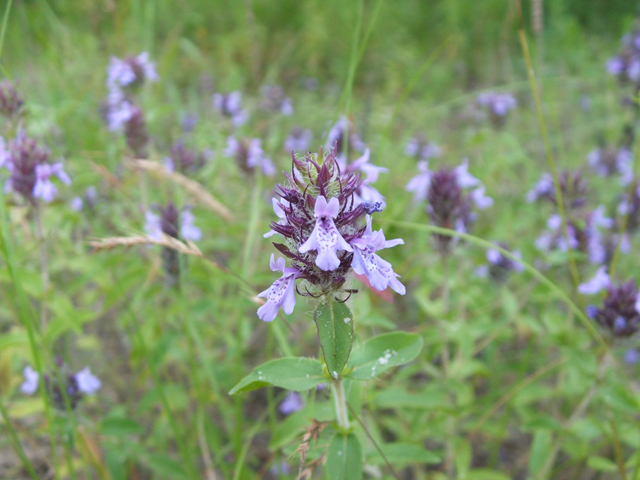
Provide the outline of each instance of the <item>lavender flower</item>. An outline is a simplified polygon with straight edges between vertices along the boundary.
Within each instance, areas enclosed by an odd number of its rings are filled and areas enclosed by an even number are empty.
[[[640,359],[640,352],[636,349],[629,349],[625,352],[624,359],[625,363],[630,366],[636,364]]]
[[[292,130],[288,137],[286,139],[284,145],[284,149],[288,152],[296,151],[301,152],[307,152],[309,148],[310,143],[313,137],[311,130],[296,126]]]
[[[122,130],[127,122],[131,119],[135,112],[133,100],[129,99],[120,89],[113,89],[109,91],[104,107],[104,117],[106,121],[108,129],[111,131],[118,131]]]
[[[488,249],[486,253],[487,265],[479,267],[475,272],[480,276],[490,276],[494,281],[501,282],[505,280],[510,272],[515,271],[519,272],[524,270],[524,267],[521,263],[503,255],[498,249]],[[522,257],[519,251],[512,251],[513,255],[519,259]],[[508,246],[502,243],[497,243],[497,245],[506,250],[508,250]]]
[[[61,359],[57,359],[56,363],[59,370],[56,375],[43,374],[45,389],[50,397],[55,408],[61,411],[66,411],[68,408],[75,409],[78,403],[84,395],[94,395],[101,387],[101,381],[94,375],[93,375],[88,367],[74,374],[69,372],[68,368],[63,363]],[[37,391],[39,382],[39,374],[31,366],[27,366],[24,370],[25,380],[21,386],[20,391],[27,395],[31,395]]]
[[[101,387],[101,382],[96,376],[92,374],[89,367],[85,367],[84,369],[80,371],[75,374],[75,378],[77,385],[79,391],[85,394],[90,395],[94,395]]]
[[[367,148],[362,156],[348,165],[340,167],[345,169],[347,173],[357,172],[360,171],[366,175],[359,189],[356,191],[355,198],[356,205],[363,203],[379,203],[383,209],[387,206],[384,198],[377,189],[372,186],[378,179],[379,174],[388,172],[387,168],[376,166],[369,162],[370,156],[370,150]]]
[[[607,289],[607,294],[601,308],[593,309],[592,313],[594,319],[614,337],[628,337],[637,333],[640,329],[640,310],[638,290],[633,280],[616,286],[606,279],[605,274],[599,270],[595,277],[600,277],[598,281],[594,278],[590,283],[590,289],[582,288],[591,292],[597,292],[599,288],[603,287]]]
[[[49,177],[54,176],[67,185],[71,184],[71,180],[64,170],[61,162],[53,164],[48,163],[50,153],[45,149],[39,146],[36,140],[32,139],[21,133],[10,143],[8,151],[0,152],[0,165],[7,169],[10,174],[5,187],[5,191],[12,191],[18,193],[32,203],[36,203],[39,198],[47,202],[52,201],[58,190],[52,182]]]
[[[36,392],[38,388],[39,380],[39,373],[33,369],[30,365],[29,365],[24,368],[23,373],[25,380],[21,385],[20,390],[23,394],[30,395]]]
[[[116,89],[133,88],[142,85],[145,81],[154,82],[159,79],[155,69],[155,64],[149,60],[149,56],[148,52],[143,52],[137,56],[129,56],[124,59],[125,60],[112,56],[107,70],[107,87],[111,90]]]
[[[286,215],[284,211],[280,206],[280,204],[276,198],[272,198],[272,204],[274,212],[279,219],[278,225],[286,225]],[[271,230],[263,235],[264,238],[268,238],[278,233],[273,230]],[[290,206],[286,200],[282,199],[281,200],[286,207],[290,208]]]
[[[314,214],[316,222],[313,230],[306,242],[299,247],[299,253],[306,253],[312,250],[317,251],[316,264],[321,270],[328,271],[332,271],[340,266],[340,260],[337,255],[337,251],[342,251],[353,252],[352,248],[344,239],[336,227],[333,219],[337,217],[340,207],[338,199],[334,197],[327,203],[325,196],[318,196],[315,203]]]
[[[276,262],[272,253],[270,263],[270,267],[272,271],[282,271],[282,277],[275,282],[267,289],[256,296],[266,298],[267,302],[258,309],[257,313],[259,318],[264,321],[269,322],[273,321],[277,315],[278,310],[282,308],[288,316],[292,313],[296,303],[295,290],[295,280],[302,274],[296,267],[285,267],[285,259],[280,257]]]
[[[633,156],[630,150],[626,145],[618,149],[611,147],[597,148],[593,150],[588,154],[587,159],[589,165],[595,173],[603,177],[611,176],[617,173],[624,175],[622,183],[628,185],[628,181],[624,180],[629,178],[629,173],[632,173],[632,162]]]
[[[12,82],[8,80],[3,80],[0,84],[0,114],[10,118],[17,116],[21,111],[24,101],[18,94]]]
[[[326,148],[329,151],[334,148],[336,149],[336,158],[341,168],[346,167],[348,153],[344,151],[347,137],[349,151],[354,150],[361,153],[366,147],[359,135],[355,132],[355,128],[347,118],[343,116],[333,125],[329,132],[327,137]]]
[[[495,127],[500,128],[504,126],[508,112],[516,108],[517,106],[517,102],[513,95],[508,93],[486,92],[477,96],[477,103],[481,106],[485,107],[488,111],[490,120]]]
[[[390,285],[398,291],[404,293],[404,287],[398,282],[390,264],[379,258],[374,252],[380,249],[399,244],[401,240],[385,242],[383,232],[372,232],[369,218],[368,227],[362,230],[356,223],[366,212],[379,210],[380,206],[364,203],[356,204],[355,196],[363,181],[353,171],[343,170],[338,167],[335,149],[328,154],[324,154],[321,148],[320,153],[309,153],[302,157],[293,155],[292,173],[286,175],[289,184],[278,186],[276,193],[281,199],[273,204],[280,221],[271,223],[271,231],[282,236],[285,243],[274,243],[275,247],[292,262],[293,267],[286,267],[284,258],[276,263],[272,255],[271,265],[272,271],[282,271],[283,275],[271,287],[260,294],[268,300],[258,311],[259,317],[267,322],[273,320],[281,306],[288,315],[292,311],[295,303],[295,293],[317,297],[347,291],[343,286],[351,269],[363,272],[375,279],[374,288],[383,289]],[[302,282],[301,289],[294,286],[297,280]]]
[[[305,402],[300,393],[296,392],[289,392],[283,401],[280,403],[279,408],[280,412],[285,415],[289,415],[296,412],[300,410],[304,407]]]
[[[429,188],[431,182],[432,172],[429,170],[427,161],[422,160],[418,162],[417,166],[420,173],[409,181],[405,189],[410,192],[414,192],[414,202],[417,204],[427,199]]]
[[[213,104],[215,109],[224,116],[231,119],[233,126],[237,128],[244,124],[248,119],[248,112],[242,109],[241,93],[239,91],[235,91],[228,94],[223,94],[217,93],[213,95]]]
[[[559,181],[565,207],[568,210],[581,208],[585,204],[588,189],[586,181],[582,178],[582,172],[579,170],[573,172],[566,170],[559,173]],[[543,199],[547,200],[556,205],[556,196],[554,183],[551,175],[545,172],[532,190],[527,193],[526,200],[531,203]]]
[[[179,211],[173,202],[169,202],[166,207],[155,206],[155,210],[159,212],[159,215],[148,210],[145,214],[145,222],[144,231],[152,238],[158,240],[162,239],[163,234],[180,240],[199,241],[202,236],[201,230],[194,225],[194,215],[190,212],[190,207],[186,207]],[[177,251],[167,247],[162,247],[162,253],[163,267],[166,273],[168,286],[174,286],[178,284],[180,271],[179,255]]]
[[[378,256],[375,252],[385,248],[390,248],[404,243],[403,239],[397,239],[386,241],[382,229],[375,232],[372,231],[372,219],[370,215],[367,215],[367,225],[363,236],[352,241],[354,249],[354,256],[352,264],[353,269],[357,274],[366,276],[372,286],[377,290],[382,291],[390,286],[393,290],[402,295],[406,294],[406,290],[403,284],[397,280],[398,275],[393,271],[391,264]]]
[[[578,286],[578,292],[583,295],[593,295],[610,286],[611,282],[610,278],[606,271],[607,270],[607,266],[601,266],[597,271],[593,278],[588,281],[583,283]]]
[[[275,112],[279,112],[286,116],[289,116],[293,114],[292,100],[288,97],[287,97],[283,89],[278,85],[267,85],[262,88],[263,101],[262,102],[262,108]]]
[[[276,173],[276,169],[269,157],[265,155],[261,145],[261,140],[256,138],[252,139],[237,139],[233,136],[229,136],[227,142],[227,147],[224,152],[224,154],[235,159],[242,170],[248,173],[252,173],[256,168],[260,168],[264,175],[272,176]]]
[[[87,187],[83,196],[77,196],[72,199],[70,203],[71,208],[75,211],[80,211],[84,208],[85,204],[89,209],[93,211],[95,209],[97,200],[98,194],[97,190],[95,186]]]
[[[148,156],[147,150],[150,139],[147,130],[143,110],[135,104],[132,108],[132,114],[124,124],[125,135],[127,144],[136,158],[146,159]]]
[[[619,215],[626,216],[628,215],[627,228],[627,232],[632,233],[636,232],[640,226],[640,186],[637,180],[633,181],[631,202],[628,201],[628,194],[624,193],[622,200],[618,206],[617,210]]]
[[[420,135],[416,135],[410,139],[405,149],[405,154],[416,159],[422,161],[441,156],[442,152],[439,146],[434,143],[429,142]]]
[[[180,139],[175,142],[170,151],[170,156],[164,158],[164,164],[167,169],[171,171],[177,171],[183,174],[200,170],[206,164],[207,156],[205,152],[198,153],[185,147],[184,141]]]

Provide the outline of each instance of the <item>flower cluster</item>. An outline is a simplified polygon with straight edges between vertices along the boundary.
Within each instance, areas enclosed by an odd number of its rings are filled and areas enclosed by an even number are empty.
[[[455,169],[443,168],[435,172],[429,170],[427,161],[418,162],[419,175],[411,179],[407,185],[406,190],[414,193],[414,199],[417,204],[427,199],[427,212],[433,224],[440,227],[454,229],[463,233],[468,231],[476,216],[472,209],[473,205],[482,210],[490,207],[493,203],[493,199],[485,194],[485,188],[480,181],[468,172],[468,164],[466,160]],[[448,253],[452,245],[452,238],[447,236],[435,235],[436,240],[441,253]]]
[[[285,139],[284,146],[285,151],[290,152],[294,151],[301,152],[307,152],[309,149],[310,143],[313,137],[311,130],[296,126],[291,131],[287,138]]]
[[[578,209],[585,206],[588,188],[580,170],[572,172],[568,170],[563,170],[558,177],[564,204],[566,210]],[[545,172],[533,188],[526,195],[526,200],[531,203],[544,199],[557,206],[555,186],[553,178],[550,174]]]
[[[477,100],[478,105],[486,108],[489,114],[489,118],[493,125],[498,128],[504,126],[508,112],[516,108],[518,104],[514,96],[508,93],[486,92],[478,95]]]
[[[334,149],[336,150],[336,158],[342,168],[346,166],[348,154],[345,150],[346,147],[350,151],[363,152],[366,146],[352,124],[347,118],[343,116],[333,125],[328,134],[325,147],[327,151]]]
[[[429,159],[439,157],[442,152],[439,146],[433,142],[429,142],[421,135],[416,135],[410,139],[405,148],[405,154],[420,161],[429,160]]]
[[[634,280],[618,285],[613,284],[609,276],[606,272],[606,267],[600,267],[591,280],[579,285],[578,292],[585,295],[594,295],[606,288],[607,293],[602,306],[599,308],[593,305],[587,307],[587,315],[594,319],[614,337],[629,337],[637,333],[640,329],[640,296]]]
[[[276,169],[269,156],[265,155],[262,146],[261,140],[256,138],[250,139],[243,138],[239,139],[231,135],[227,140],[227,146],[224,152],[226,156],[230,157],[235,159],[239,167],[244,171],[251,174],[258,167],[264,175],[272,176],[276,173]]]
[[[121,130],[136,115],[140,116],[141,112],[133,99],[132,92],[147,81],[154,82],[159,78],[155,70],[155,66],[149,59],[148,52],[143,52],[137,56],[131,56],[121,59],[112,56],[107,71],[107,79],[106,83],[108,92],[105,108],[105,115],[108,127],[112,131]]]
[[[640,81],[640,29],[636,29],[630,34],[624,36],[622,40],[622,48],[619,54],[609,59],[606,64],[606,70],[612,75],[618,78],[619,82],[626,83],[630,82],[637,85]]]
[[[170,155],[168,157],[164,157],[163,162],[166,168],[170,171],[176,171],[185,174],[195,172],[203,168],[211,154],[211,152],[204,151],[202,152],[197,152],[186,147],[184,141],[180,139],[175,142],[170,151]]]
[[[22,98],[18,94],[12,82],[8,80],[3,80],[0,84],[0,114],[10,118],[17,116],[20,112],[24,103]]]
[[[86,206],[90,211],[94,211],[97,203],[98,195],[97,190],[95,186],[87,187],[83,196],[77,196],[73,198],[70,203],[71,209],[78,212],[82,210]]]
[[[535,240],[535,245],[538,250],[545,251],[556,249],[563,251],[570,249],[579,251],[587,255],[591,264],[600,265],[609,261],[616,243],[617,237],[608,234],[613,228],[615,224],[613,219],[605,216],[604,206],[600,205],[595,210],[579,214],[574,214],[567,220],[567,237],[562,230],[562,220],[559,214],[551,215],[547,221],[547,230]],[[627,242],[623,242],[623,252],[628,244]]]
[[[476,269],[476,274],[481,277],[486,277],[488,276],[497,282],[501,282],[505,280],[510,272],[516,271],[519,272],[524,270],[523,265],[519,262],[512,259],[504,255],[498,249],[489,249],[486,253],[486,259],[488,264],[481,266]],[[520,251],[512,251],[513,255],[520,260],[521,256]],[[508,246],[502,243],[497,243],[498,246],[508,251]]]
[[[5,191],[18,193],[26,200],[33,204],[39,199],[50,203],[58,192],[50,177],[54,176],[67,185],[71,184],[71,180],[64,170],[62,162],[49,163],[49,151],[38,144],[37,140],[29,137],[25,133],[21,133],[8,143],[8,148],[5,148],[4,141],[0,136],[0,166],[9,171],[9,177],[5,185]]]
[[[47,374],[43,375],[45,389],[51,399],[53,406],[58,410],[63,411],[67,410],[67,402],[70,409],[75,409],[78,403],[84,395],[94,395],[101,387],[101,382],[87,367],[76,373],[70,373],[65,365],[58,359],[56,363],[59,369],[59,376]],[[40,374],[30,366],[26,366],[23,372],[25,379],[21,385],[20,390],[23,394],[30,395],[34,394],[38,389],[40,381]]]
[[[249,117],[247,111],[242,108],[242,100],[240,91],[235,91],[228,94],[215,93],[212,98],[214,107],[220,114],[230,119],[234,127],[239,127],[245,123]]]
[[[296,300],[295,293],[317,297],[324,295],[335,295],[342,291],[349,293],[354,292],[343,287],[352,268],[358,274],[365,275],[375,289],[384,290],[389,287],[401,294],[405,294],[405,288],[398,280],[391,264],[378,256],[376,251],[404,243],[401,239],[387,241],[382,230],[372,231],[370,213],[380,209],[380,205],[356,202],[356,194],[363,181],[352,171],[341,170],[336,157],[337,153],[335,149],[328,153],[309,153],[303,156],[292,155],[293,165],[291,174],[286,174],[287,184],[278,186],[276,193],[279,199],[274,200],[274,209],[280,220],[271,224],[271,231],[264,236],[279,234],[284,238],[284,243],[273,244],[293,264],[287,268],[285,258],[271,257],[271,270],[282,272],[282,277],[276,280],[272,286],[258,295],[267,299],[266,303],[258,309],[258,317],[265,321],[272,321],[281,307],[289,315],[293,310]],[[366,227],[362,228],[357,221],[366,214]]]
[[[293,108],[291,99],[287,97],[282,87],[278,85],[267,85],[262,88],[262,93],[263,99],[261,104],[263,108],[273,112],[277,112],[287,116],[293,115]]]
[[[152,211],[146,211],[145,216],[146,222],[144,228],[145,233],[154,239],[158,240],[162,239],[163,234],[180,240],[199,241],[202,236],[201,230],[194,224],[195,218],[189,206],[179,210],[171,200],[165,207],[155,206],[154,210],[158,212],[157,214]],[[167,247],[163,247],[162,252],[163,267],[167,276],[167,282],[170,287],[178,284],[180,271],[179,255],[177,251]]]
[[[593,149],[587,156],[587,161],[592,170],[599,175],[603,177],[608,177],[617,174],[621,175],[620,182],[623,185],[629,185],[633,176],[633,168],[632,164],[633,156],[629,147],[625,145],[619,148],[609,146]]]

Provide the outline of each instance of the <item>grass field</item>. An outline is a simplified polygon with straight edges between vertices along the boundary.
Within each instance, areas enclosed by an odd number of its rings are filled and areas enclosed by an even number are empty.
[[[0,214],[0,479],[243,479],[580,480],[640,480],[640,339],[640,298],[635,282],[640,215],[638,109],[640,50],[632,2],[473,2],[460,0],[227,2],[4,0],[0,38],[0,177],[6,188]]]

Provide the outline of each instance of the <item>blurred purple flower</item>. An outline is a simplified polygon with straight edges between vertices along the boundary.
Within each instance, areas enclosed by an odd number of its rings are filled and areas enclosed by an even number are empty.
[[[96,376],[92,374],[89,367],[85,367],[84,369],[80,371],[75,374],[75,378],[77,385],[79,391],[85,394],[92,395],[96,393],[101,387],[101,382]]]
[[[213,104],[215,109],[224,116],[231,119],[233,126],[237,128],[246,123],[249,117],[247,111],[242,109],[242,96],[239,91],[235,91],[228,94],[223,94],[217,93],[213,95]]]
[[[309,148],[310,143],[313,137],[311,130],[302,128],[297,126],[298,127],[294,127],[289,135],[286,139],[284,145],[284,149],[288,152],[307,152]]]
[[[227,138],[227,146],[224,152],[225,155],[234,158],[242,170],[248,173],[252,173],[255,168],[260,168],[264,175],[272,176],[276,173],[276,169],[270,158],[264,154],[261,144],[261,140],[256,138],[250,139],[242,139],[238,140],[233,135]]]
[[[609,276],[606,271],[607,267],[602,265],[597,271],[593,278],[588,281],[583,283],[578,286],[578,292],[583,295],[594,295],[598,293],[602,290],[609,287],[611,285],[611,281]]]
[[[39,373],[33,369],[30,365],[29,365],[24,368],[23,373],[25,380],[21,385],[20,390],[23,394],[30,395],[36,392],[38,388],[39,380]]]
[[[296,392],[289,392],[279,406],[280,412],[285,415],[289,415],[298,411],[304,408],[305,402],[300,393]]]

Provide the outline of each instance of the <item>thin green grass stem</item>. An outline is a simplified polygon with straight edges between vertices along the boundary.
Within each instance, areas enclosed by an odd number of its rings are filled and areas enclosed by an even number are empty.
[[[620,253],[620,250],[623,237],[626,232],[631,211],[631,207],[634,195],[634,190],[638,187],[636,181],[632,181],[628,187],[627,198],[627,203],[628,207],[626,213],[623,217],[622,224],[619,231],[615,249],[609,268],[609,274],[612,278],[615,273]],[[638,170],[638,165],[640,162],[640,135],[638,135],[638,139],[636,143],[636,147],[634,153],[634,157],[632,171],[634,180],[636,177],[636,173]]]
[[[17,316],[27,332],[28,340],[36,371],[43,379],[43,364],[40,354],[41,350],[36,339],[38,331],[38,323],[35,319],[35,315],[26,297],[19,275],[15,260],[16,258],[10,238],[6,207],[4,199],[0,203],[0,248],[9,272],[15,295],[9,295],[14,300]],[[59,462],[54,421],[52,412],[50,399],[46,389],[42,389],[45,412],[45,416],[48,424],[49,436],[52,452],[52,461],[56,480],[60,479]]]
[[[541,101],[531,58],[524,30],[520,27],[519,34],[520,40],[523,53],[527,67],[527,72],[535,105],[537,117],[542,136],[548,162],[548,166],[551,171],[554,183],[557,207],[562,220],[562,224],[563,234],[568,245],[570,244],[569,239],[567,219],[559,178],[558,170],[549,139],[542,109]],[[580,283],[579,275],[571,248],[567,249],[570,273],[575,287]]]
[[[0,63],[2,57],[4,42],[9,17],[13,1],[14,0],[8,0],[6,5],[5,10],[2,21],[2,24],[0,32]]]
[[[0,400],[0,415],[2,418],[4,427],[8,432],[14,451],[19,457],[23,465],[33,480],[38,480],[38,476],[35,471],[30,461],[26,455],[12,424],[8,413],[1,399]]]
[[[246,438],[244,442],[241,450],[238,456],[234,469],[233,480],[240,480],[243,468],[245,465],[245,460],[254,437],[262,427],[266,419],[268,412],[265,410],[255,422],[253,427],[247,432]]]

